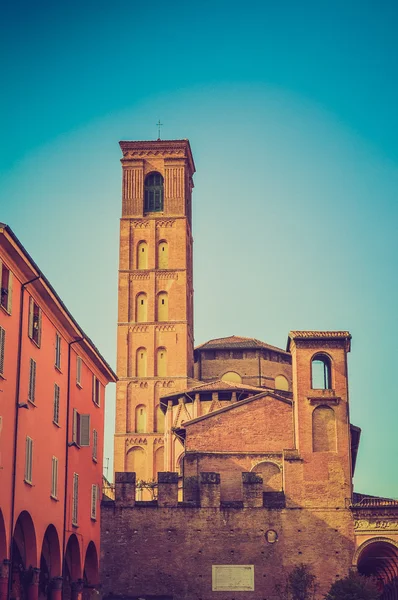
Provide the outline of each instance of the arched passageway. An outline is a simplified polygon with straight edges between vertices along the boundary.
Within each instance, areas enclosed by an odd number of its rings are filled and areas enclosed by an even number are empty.
[[[91,541],[87,548],[85,557],[83,578],[84,582],[83,600],[90,600],[97,587],[99,583],[98,560],[98,556],[95,544]]]
[[[12,540],[11,581],[11,598],[18,600],[25,600],[28,598],[38,598],[39,569],[37,563],[37,548],[35,528],[31,516],[27,511],[23,511],[19,516],[16,523]]]
[[[382,594],[381,600],[398,600],[398,543],[386,538],[377,538],[366,542],[358,549],[356,561],[358,571],[363,575],[375,577],[379,583]]]
[[[59,538],[55,527],[52,524],[48,526],[43,539],[40,561],[39,590],[39,600],[43,600],[51,596],[51,591],[56,584],[55,580],[61,576],[61,558]]]
[[[82,588],[82,575],[80,551],[79,543],[76,535],[73,534],[69,537],[66,549],[63,570],[63,575],[62,596],[63,600],[71,600],[71,598],[77,596],[77,587]]]

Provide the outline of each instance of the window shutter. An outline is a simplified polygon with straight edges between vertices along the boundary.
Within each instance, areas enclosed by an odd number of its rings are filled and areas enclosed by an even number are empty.
[[[34,303],[33,299],[30,295],[29,300],[29,311],[28,330],[28,334],[31,339],[33,338],[33,319]]]
[[[92,399],[95,404],[96,402],[96,379],[95,375],[93,375],[92,382]]]
[[[93,429],[93,442],[92,457],[94,461],[97,461],[98,445],[98,434],[97,430]]]
[[[52,459],[52,471],[51,496],[55,498],[57,498],[58,476],[58,460],[57,458],[53,456]]]
[[[77,444],[78,442],[79,415],[76,409],[73,409],[73,414],[72,433],[72,441]]]
[[[36,368],[36,364],[35,360],[31,358],[30,361],[29,385],[28,394],[28,400],[32,402],[33,404],[35,401],[35,390]]]
[[[12,301],[13,281],[13,274],[10,270],[9,272],[9,276],[8,291],[8,296],[7,309],[10,314],[11,314],[12,310]]]
[[[97,512],[98,492],[98,486],[95,484],[92,485],[91,494],[91,518],[95,520],[96,520],[97,516]]]
[[[28,436],[26,437],[25,458],[25,480],[29,483],[33,482],[32,481],[32,470],[33,448],[33,440]]]
[[[73,478],[73,486],[72,507],[72,524],[77,526],[78,522],[78,491],[79,475],[76,473],[74,473]]]
[[[60,369],[61,363],[61,336],[57,333],[56,332],[55,349],[55,366]]]
[[[54,423],[59,424],[59,411],[60,391],[60,387],[56,384],[54,384],[54,402],[53,419]]]
[[[81,357],[77,356],[76,369],[76,383],[80,385],[81,385],[81,377],[82,365],[82,361]]]
[[[81,414],[80,417],[80,442],[79,446],[86,447],[90,445],[90,415],[88,414]]]
[[[42,324],[42,312],[41,308],[39,308],[38,323],[38,333],[37,344],[40,348],[41,344]]]
[[[4,367],[5,347],[5,338],[6,334],[5,330],[1,327],[0,328],[0,375],[4,375]]]

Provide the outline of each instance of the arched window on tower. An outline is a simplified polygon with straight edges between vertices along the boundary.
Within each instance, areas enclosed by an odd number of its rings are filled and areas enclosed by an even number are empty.
[[[146,431],[146,409],[145,405],[141,404],[136,407],[135,412],[135,431],[138,433],[145,433]]]
[[[148,268],[148,256],[147,243],[144,241],[140,241],[137,247],[137,267],[139,270],[143,270]]]
[[[154,431],[160,433],[164,433],[165,425],[165,416],[159,405],[157,405],[155,409],[155,426]]]
[[[313,452],[327,452],[336,451],[336,422],[334,410],[328,406],[317,406],[312,413],[312,426],[313,448]]]
[[[159,377],[166,377],[167,375],[167,352],[166,348],[162,347],[161,347],[157,349],[156,366],[156,375]]]
[[[136,356],[136,376],[139,377],[146,377],[147,375],[147,353],[146,348],[141,347],[137,349]]]
[[[144,213],[153,212],[158,212],[163,211],[163,197],[164,193],[163,186],[163,178],[161,174],[157,172],[152,172],[145,177],[144,192]]]
[[[145,293],[141,293],[137,295],[136,300],[136,322],[146,322],[147,320],[147,297]]]
[[[317,354],[312,358],[311,365],[311,385],[312,389],[332,389],[331,374],[331,360],[327,355],[323,354]]]
[[[157,267],[160,269],[167,269],[168,267],[168,243],[164,240],[159,242],[158,247]]]
[[[161,292],[158,294],[157,311],[157,321],[167,321],[168,319],[168,296],[167,292]]]

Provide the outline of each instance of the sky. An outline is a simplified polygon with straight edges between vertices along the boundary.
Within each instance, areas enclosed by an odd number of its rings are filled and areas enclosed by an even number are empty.
[[[398,498],[397,451],[398,396],[395,385],[398,290],[397,186],[398,182],[398,4],[393,0],[306,0],[254,1],[246,4],[213,0],[161,2],[78,1],[59,2],[14,0],[0,7],[0,61],[2,89],[0,96],[0,219],[11,227],[109,363],[115,368],[116,350],[118,233],[121,210],[121,173],[119,140],[157,139],[157,120],[162,120],[162,139],[190,139],[196,167],[193,212],[195,312],[195,343],[230,335],[252,336],[284,349],[290,329],[349,330],[353,337],[349,365],[351,421],[363,429],[354,483],[357,492]],[[107,395],[105,458],[111,479],[115,388],[109,385]]]

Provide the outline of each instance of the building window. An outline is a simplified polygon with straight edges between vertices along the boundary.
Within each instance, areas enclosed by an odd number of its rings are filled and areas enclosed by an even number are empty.
[[[73,411],[72,438],[72,440],[78,447],[88,447],[90,444],[90,414],[80,414],[75,408]]]
[[[136,376],[139,377],[146,377],[147,375],[147,353],[146,349],[141,347],[137,349],[136,354]]]
[[[156,364],[156,375],[159,377],[166,377],[167,375],[167,352],[166,348],[162,347],[161,347],[157,349]]]
[[[229,372],[224,373],[222,377],[221,378],[222,381],[225,381],[233,383],[242,383],[242,378],[238,373],[231,371],[227,371]]]
[[[61,336],[57,333],[56,332],[55,345],[55,367],[59,369],[61,368]]]
[[[159,405],[157,405],[155,409],[155,426],[154,431],[160,433],[164,433],[165,427],[165,416]]]
[[[75,526],[79,525],[78,524],[78,494],[79,480],[79,476],[76,472],[73,475],[73,481],[72,504],[72,524]]]
[[[81,387],[82,387],[82,358],[79,356],[77,356],[76,363],[76,384]]]
[[[28,334],[31,339],[40,347],[41,340],[42,318],[42,312],[40,308],[33,299],[34,298],[30,297],[29,302],[29,325]]]
[[[136,432],[139,433],[145,433],[146,431],[146,409],[145,405],[138,405],[136,408],[135,412],[136,416]]]
[[[26,437],[25,456],[25,469],[24,478],[25,482],[32,484],[32,475],[33,453],[33,439],[28,436]]]
[[[100,381],[99,381],[95,375],[93,375],[93,383],[92,398],[95,405],[100,406],[101,385]]]
[[[53,422],[58,425],[59,425],[59,413],[60,393],[60,387],[56,384],[54,384],[54,391],[53,412]]]
[[[98,486],[95,484],[93,484],[91,490],[91,519],[96,520],[97,518],[97,514],[98,494]]]
[[[157,297],[158,298],[157,307],[157,321],[161,322],[163,321],[167,321],[168,319],[168,296],[167,292],[160,292]]]
[[[4,264],[0,262],[1,272],[1,282],[0,305],[9,313],[11,313],[12,299],[12,273]]]
[[[30,361],[29,377],[28,394],[28,399],[31,403],[35,404],[35,395],[36,373],[36,362],[35,360],[31,358]]]
[[[158,247],[158,258],[157,263],[158,269],[167,269],[168,267],[168,243],[164,240],[159,242]]]
[[[312,389],[331,389],[331,361],[329,357],[323,354],[318,354],[313,357],[311,363],[311,375]]]
[[[93,441],[92,454],[92,458],[94,462],[97,462],[98,448],[98,434],[97,430],[93,429]]]
[[[144,270],[148,268],[148,260],[147,243],[144,241],[140,241],[137,247],[137,266],[138,270]]]
[[[57,499],[58,484],[58,460],[57,458],[53,456],[52,458],[52,462],[51,483],[51,497],[55,499]]]
[[[163,211],[163,178],[161,174],[157,172],[152,172],[145,178],[144,191],[144,212],[156,212]]]
[[[331,452],[336,451],[336,420],[334,410],[328,406],[320,406],[315,408],[312,414],[312,425],[313,447],[313,452]]]
[[[136,322],[146,322],[147,320],[147,297],[145,293],[140,293],[137,295],[136,302]]]
[[[1,327],[0,328],[0,376],[4,375],[4,368],[5,348],[5,340],[6,334],[5,330]]]
[[[289,384],[287,378],[283,375],[277,375],[275,378],[275,389],[279,390],[288,391],[289,391]]]

